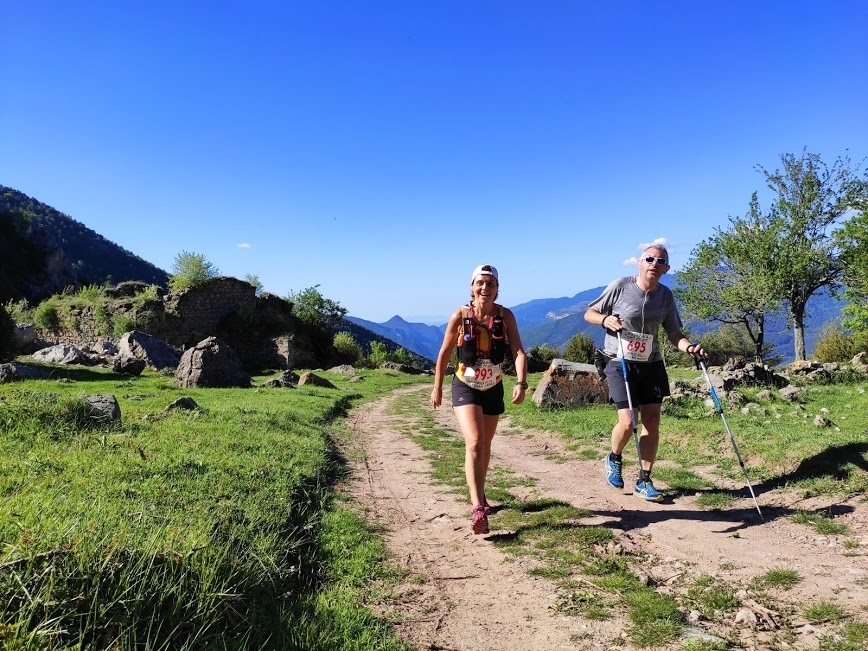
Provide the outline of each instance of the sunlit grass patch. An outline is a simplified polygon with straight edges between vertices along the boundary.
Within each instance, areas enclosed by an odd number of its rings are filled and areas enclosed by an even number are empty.
[[[731,647],[730,643],[723,641],[704,639],[692,638],[683,642],[680,648],[680,651],[728,651]]]
[[[581,616],[588,620],[599,621],[610,619],[613,615],[613,610],[616,605],[612,600],[608,600],[599,594],[587,589],[581,589],[562,594],[552,607],[555,612]]]
[[[702,508],[715,511],[723,511],[732,508],[734,502],[734,498],[729,492],[721,490],[714,490],[701,493],[696,499],[696,504]]]
[[[790,569],[777,567],[769,569],[766,573],[754,579],[751,583],[752,587],[760,589],[767,588],[773,588],[786,590],[792,588],[802,580],[797,571]]]
[[[840,619],[845,615],[840,606],[831,602],[821,601],[806,604],[802,608],[802,612],[806,619],[812,622],[827,621],[832,621]]]
[[[408,649],[363,605],[372,583],[395,580],[372,532],[333,507],[331,485],[342,464],[332,446],[332,429],[355,400],[374,399],[408,382],[373,371],[363,386],[335,377],[336,389],[179,389],[165,376],[147,371],[140,378],[119,380],[109,369],[52,369],[72,381],[47,380],[0,386],[0,540],[0,564],[16,571],[0,573],[0,610],[5,648],[257,648]],[[123,417],[112,429],[95,428],[80,406],[82,396],[114,392]],[[200,407],[193,411],[165,409],[180,396],[191,396]]]
[[[665,482],[669,490],[681,493],[712,489],[714,487],[711,482],[684,468],[674,468],[661,465],[657,465],[654,471],[655,477],[660,479]]]
[[[820,641],[821,647],[825,651],[862,651],[868,647],[868,622],[858,621],[852,621],[844,624],[840,632],[840,639],[835,639],[830,636],[823,636]]]
[[[721,613],[732,610],[738,606],[738,600],[735,595],[735,589],[707,574],[698,576],[685,595],[685,599],[688,605],[697,610],[709,619],[714,619],[719,617]]]
[[[676,601],[669,597],[655,592],[652,588],[641,587],[625,595],[625,602],[628,608],[628,617],[630,621],[627,631],[633,643],[641,647],[659,646],[674,640],[684,628],[684,620]]]
[[[813,527],[816,531],[822,535],[839,535],[848,533],[850,529],[845,525],[834,521],[833,517],[814,512],[800,511],[789,517],[793,522],[799,524],[804,524]]]

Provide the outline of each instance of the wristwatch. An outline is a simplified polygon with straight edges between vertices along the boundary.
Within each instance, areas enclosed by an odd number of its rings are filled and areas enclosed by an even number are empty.
[[[517,386],[519,386],[524,389],[527,390],[529,385],[528,384],[526,381],[520,381],[522,382],[517,382]]]

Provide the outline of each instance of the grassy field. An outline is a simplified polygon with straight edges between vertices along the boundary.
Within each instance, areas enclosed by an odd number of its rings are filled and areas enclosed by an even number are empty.
[[[169,377],[149,372],[135,379],[121,379],[107,370],[57,368],[53,379],[0,386],[0,637],[4,649],[342,649],[407,649],[361,605],[363,589],[373,580],[390,578],[383,547],[365,525],[334,499],[333,484],[344,469],[330,434],[352,405],[378,397],[402,385],[424,381],[420,377],[385,371],[364,371],[364,381],[352,382],[340,375],[323,373],[337,388],[178,389]],[[90,419],[82,404],[83,395],[113,393],[121,406],[122,425],[106,430]],[[192,397],[199,409],[165,409],[180,396]]]

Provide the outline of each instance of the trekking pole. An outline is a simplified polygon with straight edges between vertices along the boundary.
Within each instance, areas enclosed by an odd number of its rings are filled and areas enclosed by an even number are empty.
[[[632,400],[628,378],[628,374],[626,362],[624,356],[623,344],[620,330],[616,331],[618,342],[622,373],[624,377],[625,385],[630,413],[633,437],[635,442],[639,466],[640,475],[643,470],[640,446],[639,438],[637,432],[637,422]],[[616,318],[620,318],[619,314],[613,314]]]
[[[704,362],[698,355],[694,355],[694,359],[698,368],[701,368],[709,388],[709,391],[717,412],[719,413],[723,421],[724,426],[744,475],[749,490],[761,519],[764,523],[764,518],[759,506],[748,476],[745,465],[741,456],[736,442],[728,424],[719,399],[711,380]]]

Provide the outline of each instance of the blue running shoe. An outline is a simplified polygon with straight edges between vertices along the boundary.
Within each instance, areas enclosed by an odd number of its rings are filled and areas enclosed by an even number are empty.
[[[652,481],[649,479],[646,481],[638,481],[634,490],[634,494],[643,498],[647,501],[662,502],[664,498],[664,493],[656,489],[653,485]]]
[[[611,454],[607,454],[604,459],[604,463],[606,472],[606,481],[612,486],[619,489],[625,486],[622,476],[622,462],[612,459]]]

